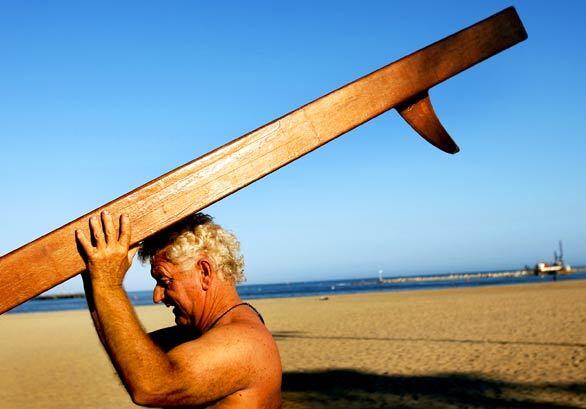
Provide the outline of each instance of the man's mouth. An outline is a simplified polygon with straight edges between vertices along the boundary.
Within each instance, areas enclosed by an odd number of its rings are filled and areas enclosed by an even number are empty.
[[[176,306],[170,303],[165,303],[166,307],[169,308],[173,307],[172,309],[172,313],[175,315],[177,315],[181,313],[181,310]]]

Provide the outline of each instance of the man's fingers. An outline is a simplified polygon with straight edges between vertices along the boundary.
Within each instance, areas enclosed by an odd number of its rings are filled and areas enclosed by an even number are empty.
[[[131,232],[131,228],[129,218],[127,215],[123,214],[120,218],[120,233],[119,242],[125,246],[128,247],[130,246]]]
[[[101,217],[105,235],[105,239],[106,243],[110,243],[117,238],[117,233],[114,226],[111,214],[107,211],[101,212]]]
[[[105,242],[103,230],[102,225],[97,216],[92,216],[90,219],[90,226],[93,239],[94,238],[96,245],[97,248],[103,248],[105,244]]]
[[[88,256],[94,253],[94,248],[92,245],[90,241],[81,230],[76,230],[76,237],[79,243],[83,249],[87,257]]]

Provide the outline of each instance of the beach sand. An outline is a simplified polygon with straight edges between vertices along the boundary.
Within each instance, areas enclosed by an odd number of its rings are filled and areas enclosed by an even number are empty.
[[[284,370],[283,389],[284,407],[365,408],[386,407],[419,408],[503,407],[512,408],[559,408],[586,407],[586,280],[536,284],[407,292],[392,292],[331,296],[325,302],[313,297],[251,301],[263,314],[279,345]],[[87,311],[5,314],[0,319],[0,408],[116,408],[135,407],[127,396],[96,336]],[[136,308],[147,331],[173,324],[171,312],[160,306]]]

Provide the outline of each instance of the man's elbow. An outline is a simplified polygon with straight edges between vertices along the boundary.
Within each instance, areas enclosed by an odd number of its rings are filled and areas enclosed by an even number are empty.
[[[131,398],[134,404],[142,406],[151,407],[161,407],[161,388],[156,388],[153,386],[146,385],[142,385],[137,385],[128,391]]]
[[[147,385],[143,384],[128,391],[132,400],[136,405],[150,407],[175,406],[180,405],[185,403],[185,394],[175,388],[162,385],[152,385],[154,384]]]
[[[145,406],[150,407],[155,406],[152,404],[152,400],[147,394],[142,391],[140,391],[136,390],[129,393],[132,401],[135,404],[141,406]]]

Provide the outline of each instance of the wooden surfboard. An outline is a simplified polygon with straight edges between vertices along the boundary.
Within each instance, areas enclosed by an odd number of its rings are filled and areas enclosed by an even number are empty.
[[[80,273],[86,267],[76,247],[75,230],[82,229],[88,234],[88,217],[107,209],[112,215],[129,214],[133,227],[132,245],[136,245],[148,236],[194,212],[199,211],[392,108],[396,108],[404,119],[423,137],[435,146],[449,153],[456,153],[459,149],[443,127],[435,114],[428,95],[428,89],[464,70],[526,39],[527,34],[514,8],[510,7],[490,17],[373,72],[313,101],[162,176],[1,257],[0,262],[0,314]]]

